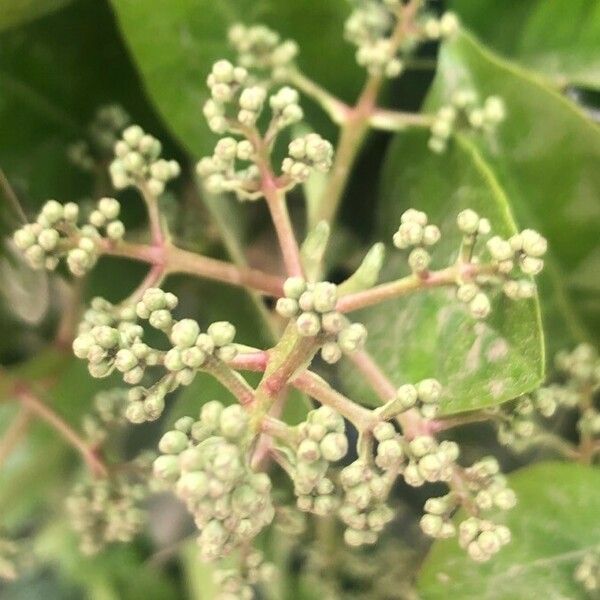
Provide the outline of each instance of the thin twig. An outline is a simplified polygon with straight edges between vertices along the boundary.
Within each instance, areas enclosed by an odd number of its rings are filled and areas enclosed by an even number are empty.
[[[21,387],[17,391],[17,397],[22,404],[28,411],[37,416],[49,425],[67,441],[73,448],[79,452],[93,475],[97,477],[106,477],[108,473],[107,467],[94,450],[76,431],[46,404],[39,399],[27,389]]]

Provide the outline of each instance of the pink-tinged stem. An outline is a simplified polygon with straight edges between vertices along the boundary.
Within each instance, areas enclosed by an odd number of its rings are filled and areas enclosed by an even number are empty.
[[[264,194],[274,226],[281,250],[287,273],[290,276],[302,276],[303,272],[299,248],[291,222],[286,203],[284,191],[278,188],[277,183],[270,171],[265,170],[262,174],[262,190]]]
[[[125,242],[113,243],[106,240],[99,240],[99,251],[105,255],[126,258],[162,267],[165,273],[183,273],[223,282],[232,285],[248,287],[269,296],[280,297],[283,293],[282,289],[283,283],[282,279],[255,269],[238,267],[230,263],[207,257],[167,244],[163,247]]]
[[[316,399],[322,404],[329,406],[337,411],[351,422],[361,431],[367,431],[371,429],[379,422],[379,418],[372,411],[357,404],[342,394],[331,388],[327,382],[315,374],[308,371],[305,372],[294,378],[291,383],[295,387]]]
[[[22,388],[18,390],[17,396],[22,405],[31,413],[35,415],[52,427],[58,433],[62,436],[64,440],[80,453],[86,464],[93,475],[97,477],[106,477],[108,473],[107,467],[95,451],[76,431],[48,406],[26,389]]]
[[[350,360],[355,364],[358,369],[363,375],[383,403],[387,402],[395,397],[396,389],[394,385],[385,374],[368,353],[364,351],[359,351],[349,355]],[[423,419],[414,408],[399,415],[397,419],[401,425],[405,436],[409,439],[422,435],[431,435],[438,432],[441,428],[437,421],[430,421]]]
[[[392,299],[404,296],[414,292],[439,287],[456,285],[462,282],[471,281],[479,275],[493,275],[497,273],[497,266],[489,264],[458,263],[442,270],[425,272],[418,275],[414,274],[388,283],[381,284],[372,288],[343,296],[338,300],[337,309],[341,312],[350,312],[364,308]]]
[[[260,352],[244,353],[239,354],[231,361],[227,364],[234,369],[261,372],[266,369],[268,361],[268,356],[267,352],[259,351]]]

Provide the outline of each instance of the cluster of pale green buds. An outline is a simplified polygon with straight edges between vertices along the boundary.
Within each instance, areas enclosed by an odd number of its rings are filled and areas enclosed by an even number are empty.
[[[325,173],[330,169],[333,158],[333,147],[330,142],[322,138],[319,134],[313,133],[296,138],[289,143],[288,150],[288,156],[282,161],[282,172],[290,178],[292,182],[303,182],[308,179],[313,169],[317,171]]]
[[[350,546],[370,545],[376,543],[379,535],[394,516],[394,512],[386,503],[390,489],[396,477],[396,473],[392,471],[382,471],[365,458],[360,458],[340,471],[340,479],[344,492],[343,502],[339,510],[339,516],[346,526],[344,533],[344,540]]]
[[[579,345],[571,352],[564,351],[557,354],[555,360],[555,364],[559,372],[574,380],[573,384],[577,386],[587,385],[592,388],[597,388],[600,384],[600,358],[596,349],[590,344],[583,343]]]
[[[79,546],[82,553],[88,555],[97,554],[107,543],[120,542],[129,542],[138,534],[145,522],[145,511],[141,508],[141,504],[147,496],[147,488],[144,484],[130,481],[120,474],[110,478],[97,479],[76,484],[66,502],[66,506],[71,526],[79,536]]]
[[[201,559],[210,561],[223,557],[240,545],[249,543],[274,518],[274,509],[271,500],[271,483],[267,474],[254,472],[249,463],[249,418],[245,410],[239,405],[224,407],[220,402],[212,401],[202,407],[199,420],[188,417],[181,418],[175,424],[174,429],[166,433],[158,443],[161,454],[154,463],[154,473],[157,478],[171,483],[177,496],[184,502],[191,513],[200,532],[198,539]]]
[[[192,319],[174,320],[172,310],[178,305],[178,298],[173,294],[157,288],[148,288],[136,306],[116,307],[101,298],[94,299],[79,328],[78,336],[73,340],[73,351],[77,357],[88,361],[88,370],[93,377],[106,377],[116,370],[122,373],[123,380],[130,385],[136,385],[141,382],[147,367],[162,365],[168,373],[147,389],[140,386],[131,389],[128,394],[129,403],[125,412],[126,417],[134,424],[156,419],[163,413],[166,395],[181,385],[190,385],[198,371],[210,360],[230,361],[236,356],[237,349],[233,342],[236,328],[228,322],[215,322],[209,326],[206,333],[202,332],[197,322]],[[165,352],[154,349],[143,342],[144,329],[137,323],[138,319],[148,320],[149,324],[167,335],[173,346]]]
[[[286,280],[283,286],[285,297],[278,299],[276,309],[279,314],[286,318],[295,318],[295,325],[300,336],[307,337],[323,336],[321,354],[324,360],[331,364],[338,362],[343,353],[352,353],[362,348],[366,342],[367,332],[365,326],[359,323],[351,323],[340,313],[336,309],[338,294],[337,286],[329,282],[310,283],[299,277],[291,277]]]
[[[458,538],[460,547],[466,550],[470,558],[477,562],[486,562],[504,546],[510,542],[511,538],[511,532],[506,526],[494,523],[490,521],[476,517],[470,517],[461,522],[458,528]]]
[[[428,15],[424,15],[417,19],[417,27],[413,27],[404,39],[396,40],[395,29],[404,19],[401,0],[357,0],[357,5],[345,23],[345,38],[357,47],[356,56],[357,63],[367,69],[370,74],[393,78],[401,74],[404,64],[400,56],[413,50],[416,45],[425,41],[442,39],[451,37],[458,31],[459,21],[454,13],[447,12],[439,18]]]
[[[543,257],[547,249],[547,240],[534,230],[526,229],[506,239],[496,234],[487,240],[486,248],[490,258],[490,264],[495,268],[496,276],[491,278],[481,277],[480,281],[458,282],[457,299],[466,304],[472,316],[479,319],[487,317],[491,309],[490,299],[481,289],[479,283],[491,283],[500,279],[503,293],[511,300],[527,299],[534,296],[536,289],[535,284],[527,278],[539,274],[544,265]],[[460,212],[457,217],[458,228],[463,234],[463,247],[474,247],[478,236],[490,234],[491,228],[488,220],[480,217],[474,210],[467,209]],[[517,263],[524,277],[514,276],[514,271]],[[472,262],[480,262],[480,257],[475,257]]]
[[[498,462],[492,457],[486,457],[464,470],[464,479],[467,483],[467,492],[472,496],[476,514],[494,509],[509,510],[516,505],[516,495],[506,484],[506,479],[500,472]],[[460,523],[458,529],[459,545],[466,550],[470,557],[479,562],[486,561],[510,540],[510,531],[505,527],[477,517],[471,516]],[[448,538],[456,535],[456,528],[450,519],[461,503],[461,498],[454,491],[444,496],[429,498],[424,505],[425,513],[420,521],[421,530],[427,535],[434,538]]]
[[[425,535],[437,539],[444,539],[456,536],[456,528],[454,524],[450,519],[459,504],[452,492],[444,496],[430,498],[425,502],[424,509],[425,513],[421,518],[419,524],[421,529]]]
[[[574,579],[582,585],[587,592],[594,593],[600,591],[600,552],[596,550],[586,554],[576,568],[574,574]]]
[[[535,394],[531,396],[526,396],[519,399],[514,407],[508,414],[504,414],[498,425],[497,435],[499,443],[510,448],[515,452],[523,452],[536,443],[537,437],[541,430],[536,420],[538,411],[546,416],[551,416],[556,409],[556,403],[545,394]],[[537,403],[537,398],[542,398],[541,404]]]
[[[119,138],[122,130],[130,123],[130,117],[120,105],[107,105],[99,108],[89,126],[87,131],[89,139],[76,142],[70,145],[67,151],[69,159],[77,166],[86,171],[92,172],[101,161],[110,158],[115,144]]]
[[[446,150],[449,138],[459,128],[471,128],[476,131],[482,131],[490,133],[494,133],[497,127],[506,118],[506,112],[503,100],[497,96],[487,96],[482,106],[478,102],[477,96],[473,90],[461,90],[454,93],[449,104],[443,106],[437,111],[431,127],[431,136],[427,146],[435,153],[442,153]]]
[[[257,550],[252,550],[243,557],[243,563],[237,568],[219,569],[214,572],[214,580],[219,589],[215,600],[251,600],[256,597],[254,591],[254,586],[271,584],[276,578],[277,573],[275,565],[264,560],[264,554]]]
[[[493,457],[488,456],[480,460],[464,470],[465,476],[468,482],[469,491],[474,494],[474,502],[478,509],[483,511],[487,511],[497,508],[501,510],[510,510],[516,505],[517,499],[513,490],[508,487],[506,477],[502,474],[497,460]]]
[[[401,222],[398,230],[393,236],[393,243],[397,248],[402,250],[411,249],[408,258],[408,263],[413,273],[418,274],[425,273],[428,269],[431,259],[430,253],[425,249],[436,244],[439,240],[441,236],[439,228],[436,225],[428,224],[428,216],[423,212],[410,208],[401,215]]]
[[[345,22],[345,38],[357,48],[355,56],[357,62],[360,66],[365,67],[370,74],[381,75],[391,78],[397,77],[403,70],[403,63],[397,55],[397,47],[389,37],[395,21],[395,12],[396,6],[390,6],[389,2],[383,3],[373,0],[361,0]]]
[[[451,480],[457,459],[459,455],[459,446],[454,442],[445,440],[438,443],[433,436],[423,435],[414,438],[407,444],[406,453],[409,460],[404,469],[403,476],[407,484],[414,487],[420,487],[426,482],[432,483],[437,481],[447,482]]]
[[[125,232],[124,224],[118,219],[121,204],[113,198],[101,198],[88,218],[88,222],[78,227],[79,209],[77,204],[70,202],[63,205],[55,200],[48,200],[43,206],[34,223],[26,224],[14,233],[13,240],[18,249],[22,251],[31,268],[54,270],[58,265],[61,257],[66,256],[69,269],[75,276],[82,276],[94,266],[98,257],[97,242],[103,235],[113,242],[121,240]],[[72,247],[75,240],[76,246]]]
[[[229,192],[235,193],[239,200],[255,200],[263,197],[260,188],[260,173],[258,167],[252,164],[242,169],[236,168],[236,160],[251,161],[255,153],[252,143],[247,140],[237,140],[231,137],[223,137],[217,143],[212,156],[202,158],[197,164],[196,171],[203,181],[207,191],[214,194]]]
[[[298,53],[298,45],[293,40],[282,40],[279,34],[263,25],[246,26],[242,24],[235,24],[229,30],[228,35],[229,41],[237,53],[237,61],[241,67],[251,70],[268,71],[277,79],[283,77]]]
[[[292,451],[288,453],[292,467],[291,473],[294,481],[294,491],[297,497],[297,507],[304,512],[310,512],[320,516],[325,516],[333,513],[338,505],[333,481],[327,475],[331,463],[341,460],[348,452],[348,442],[345,432],[344,418],[338,413],[326,405],[309,412],[306,420],[296,427],[296,444]]]
[[[162,146],[159,140],[148,134],[138,125],[132,125],[125,129],[120,140],[115,143],[114,148],[115,158],[110,165],[109,170],[114,188],[123,189],[130,186],[145,188],[152,194],[156,196],[161,195],[164,191],[166,184],[180,174],[180,166],[176,161],[161,159]]]
[[[426,39],[433,40],[447,39],[452,37],[458,32],[460,25],[460,21],[455,13],[447,11],[438,18],[434,16],[428,16],[421,22],[422,34]]]
[[[126,424],[125,411],[127,404],[127,394],[128,390],[123,388],[112,388],[114,389],[104,390],[99,392],[94,396],[93,403],[93,411],[85,415],[82,426],[89,442],[93,445],[97,445],[103,442],[106,438],[110,430],[117,428]]]
[[[387,419],[411,409],[416,408],[420,414],[425,419],[434,419],[437,415],[439,411],[439,406],[442,394],[442,385],[435,379],[429,378],[421,381],[416,384],[406,384],[399,387],[396,391],[395,397],[379,408],[374,412]]]

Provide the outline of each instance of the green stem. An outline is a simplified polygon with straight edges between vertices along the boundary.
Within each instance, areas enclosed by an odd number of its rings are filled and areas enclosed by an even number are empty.
[[[210,356],[206,363],[203,365],[202,370],[212,375],[226,388],[232,393],[242,405],[250,405],[254,399],[254,391],[244,378],[222,361]]]

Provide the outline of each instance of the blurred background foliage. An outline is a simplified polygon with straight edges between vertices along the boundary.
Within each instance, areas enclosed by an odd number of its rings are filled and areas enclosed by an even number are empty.
[[[600,336],[600,133],[597,123],[600,100],[600,3],[596,0],[452,0],[432,3],[433,10],[455,9],[468,31],[440,51],[434,44],[424,47],[407,73],[387,89],[382,103],[404,110],[434,110],[459,82],[472,85],[483,95],[500,94],[508,106],[509,115],[492,147],[469,138],[440,157],[426,153],[423,133],[372,134],[363,150],[345,196],[336,243],[330,258],[332,279],[347,275],[370,242],[385,234],[402,210],[413,204],[441,217],[457,211],[465,198],[456,192],[464,185],[476,190],[477,209],[505,212],[522,227],[533,226],[549,238],[551,252],[541,288],[541,306],[548,354],[582,339],[597,343]],[[189,249],[240,259],[243,245],[252,264],[274,272],[282,268],[265,248],[273,242],[264,207],[201,198],[189,166],[211,150],[215,141],[202,118],[206,74],[215,58],[231,57],[224,32],[233,21],[264,22],[300,43],[300,66],[317,81],[351,103],[364,80],[348,44],[342,42],[343,22],[350,9],[347,0],[75,0],[0,0],[0,166],[28,217],[48,198],[84,202],[109,190],[105,179],[78,171],[67,158],[67,147],[82,136],[99,105],[120,103],[136,122],[164,142],[166,155],[182,162],[185,175],[164,202],[177,241]],[[177,544],[193,531],[176,506],[161,498],[153,508],[162,516],[143,539],[126,547],[114,548],[91,560],[79,556],[60,503],[79,468],[77,459],[42,425],[35,424],[0,472],[0,526],[24,535],[39,530],[38,546],[47,563],[16,584],[0,585],[0,599],[63,598],[210,598],[210,572],[199,567],[188,544]],[[89,378],[84,365],[50,343],[57,328],[78,310],[71,289],[62,279],[29,272],[4,245],[0,259],[0,363],[31,380],[52,374],[54,407],[72,424],[78,425],[95,391],[111,384]],[[283,597],[309,599],[323,596],[322,580],[337,579],[343,597],[401,598],[413,574],[403,566],[422,560],[427,547],[407,523],[423,501],[420,491],[402,489],[407,506],[370,560],[375,570],[360,580],[361,555],[346,557],[341,550],[328,558],[293,546],[275,535],[264,544],[287,567]],[[418,376],[442,355],[449,339],[426,327],[449,299],[437,296],[409,307],[411,318],[396,326],[390,338],[387,325],[406,307],[400,303],[367,320],[386,360],[396,376]],[[239,341],[268,346],[271,337],[256,299],[222,285],[177,278],[167,284],[181,297],[182,312],[203,322],[228,318],[238,326]],[[536,327],[534,305],[500,316],[490,326],[504,332],[518,350],[502,368],[516,381],[503,400],[534,388],[542,379],[544,357]],[[104,259],[74,296],[85,300],[98,294],[117,301],[137,286],[144,268],[125,261]],[[228,396],[212,379],[201,376],[174,401],[165,421],[197,409],[200,400]],[[571,476],[586,494],[586,472],[564,474],[555,466],[521,479],[524,493],[522,520],[533,518],[535,482]],[[481,384],[500,371],[482,370],[466,381],[458,380],[454,392],[462,410],[485,402]],[[133,194],[122,194],[126,225],[133,230],[144,225],[143,207]],[[3,185],[0,207],[0,233],[4,238],[20,221]],[[319,108],[304,100],[310,126],[332,139],[337,132]],[[129,441],[131,449],[154,446],[164,423],[139,428]],[[492,447],[485,427],[462,433],[467,457],[479,446]],[[0,402],[0,432],[6,429],[17,411],[13,404]],[[539,509],[555,516],[571,501],[568,495]],[[420,587],[425,598],[444,597],[430,577]],[[542,555],[549,542],[529,542],[523,556]],[[302,199],[297,192],[291,201],[294,218],[302,227]],[[387,577],[397,596],[369,587]],[[430,561],[447,561],[446,548],[437,549]],[[396,535],[411,540],[410,551],[393,542]],[[342,384],[356,393],[361,389],[346,375]],[[584,511],[593,522],[599,506],[590,504]],[[383,555],[395,557],[395,569],[387,569]],[[505,455],[504,466],[514,469],[519,463]],[[446,334],[461,327],[451,320]],[[418,340],[430,340],[425,352]],[[454,370],[451,361],[439,369]]]

